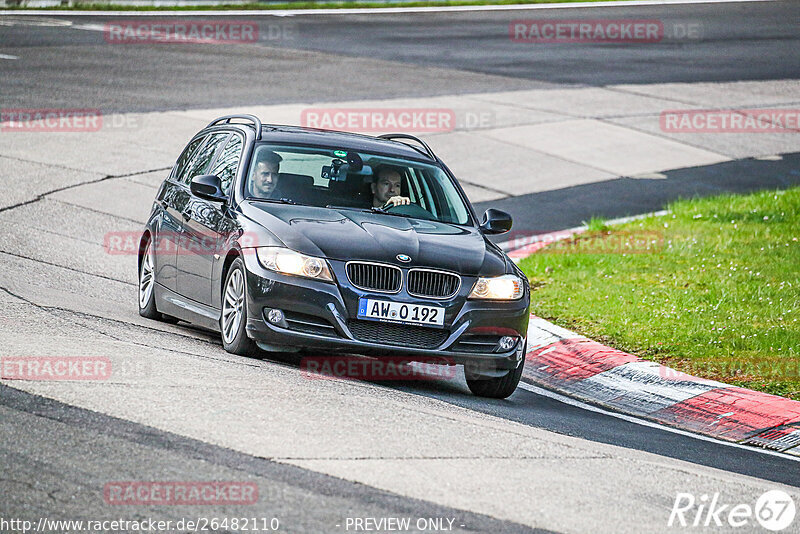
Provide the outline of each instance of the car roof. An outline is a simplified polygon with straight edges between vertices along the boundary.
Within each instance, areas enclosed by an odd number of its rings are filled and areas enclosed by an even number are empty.
[[[435,162],[435,160],[404,142],[390,140],[354,133],[284,125],[264,125],[262,129],[262,136],[260,141],[269,143],[304,144],[338,148],[376,153],[421,161]]]

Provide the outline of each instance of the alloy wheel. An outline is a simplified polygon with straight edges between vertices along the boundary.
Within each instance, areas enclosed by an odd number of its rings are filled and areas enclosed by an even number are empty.
[[[242,314],[244,299],[244,281],[241,269],[235,269],[230,276],[225,290],[222,317],[222,333],[226,343],[232,343],[237,334],[242,318]]]
[[[146,308],[153,294],[154,278],[154,265],[152,249],[153,249],[152,242],[149,242],[143,258],[140,271],[139,284],[139,305],[140,309]]]

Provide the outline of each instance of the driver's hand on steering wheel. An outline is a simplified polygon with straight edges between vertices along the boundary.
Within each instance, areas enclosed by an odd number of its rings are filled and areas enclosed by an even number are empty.
[[[401,196],[393,196],[385,203],[384,208],[394,207],[404,205],[408,205],[411,203],[410,198]]]

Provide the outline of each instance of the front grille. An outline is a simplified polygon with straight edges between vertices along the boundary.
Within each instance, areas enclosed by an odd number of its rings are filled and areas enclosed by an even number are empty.
[[[360,262],[349,262],[346,266],[346,270],[348,278],[353,285],[361,289],[391,293],[396,293],[401,289],[402,277],[401,270],[397,267],[380,264]]]
[[[348,327],[355,338],[361,341],[418,348],[431,349],[437,348],[448,338],[449,334],[447,330],[369,321],[353,320],[348,322]]]
[[[455,295],[460,288],[461,280],[459,276],[455,274],[439,271],[420,269],[411,269],[408,274],[408,293],[415,296],[439,298],[449,298]]]

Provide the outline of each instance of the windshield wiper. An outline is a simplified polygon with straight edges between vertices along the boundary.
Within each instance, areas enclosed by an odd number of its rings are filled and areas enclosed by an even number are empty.
[[[371,207],[370,210],[373,213],[377,213],[390,216],[417,219],[421,217],[419,217],[407,214],[392,212],[388,211],[388,208],[380,207]]]
[[[251,200],[257,200],[255,201],[265,202],[280,203],[285,204],[298,205],[297,201],[287,198],[271,199],[255,198],[251,198]]]
[[[360,207],[346,206],[326,205],[326,208],[331,209],[342,209],[359,211],[367,213],[367,212],[385,214],[383,215],[388,215],[404,217],[409,217],[406,215],[392,213],[382,207],[376,207],[362,208]]]
[[[368,210],[364,208],[349,206],[327,205],[326,204],[325,208],[330,209],[337,209],[354,210],[358,211],[367,212]]]
[[[378,207],[360,208],[358,207],[346,206],[326,205],[325,207],[329,209],[341,209],[358,211],[366,213],[376,213],[390,216],[415,219],[420,218],[411,215],[398,213],[393,213],[382,207]],[[425,220],[436,220],[434,219],[422,219]]]

